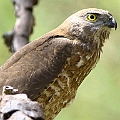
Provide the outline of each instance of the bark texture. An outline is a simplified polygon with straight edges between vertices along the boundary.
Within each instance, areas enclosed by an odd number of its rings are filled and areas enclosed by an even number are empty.
[[[12,89],[14,88],[10,86],[4,86],[2,96],[0,96],[0,120],[44,120],[43,110],[41,106],[38,102],[32,101],[29,99],[28,98],[26,94],[16,94],[16,89]]]

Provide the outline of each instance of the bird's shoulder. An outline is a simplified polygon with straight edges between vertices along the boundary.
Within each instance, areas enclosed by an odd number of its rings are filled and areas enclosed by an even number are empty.
[[[25,57],[25,56],[29,56],[29,53],[33,54],[32,53],[32,52],[37,51],[41,51],[42,54],[45,54],[45,50],[47,47],[47,53],[51,51],[48,50],[56,48],[57,51],[58,49],[58,51],[63,49],[65,46],[66,48],[64,49],[67,49],[66,45],[67,46],[69,46],[68,48],[72,46],[71,41],[70,39],[66,38],[65,37],[60,35],[56,35],[50,32],[35,40],[21,48],[19,51],[14,54],[0,67],[0,72],[2,69],[2,71],[7,69],[17,62],[18,61]]]

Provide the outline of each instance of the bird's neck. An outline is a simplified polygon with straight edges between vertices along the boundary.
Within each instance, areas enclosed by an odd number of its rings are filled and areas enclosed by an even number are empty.
[[[95,49],[102,51],[102,48],[106,38],[107,40],[109,37],[110,31],[111,30],[105,27],[103,30],[103,28],[90,33],[90,31],[88,34],[87,30],[85,31],[81,30],[83,29],[78,29],[79,30],[75,31],[77,28],[77,27],[79,28],[79,26],[75,26],[74,24],[74,27],[71,27],[64,24],[63,25],[61,25],[52,31],[51,30],[51,35],[54,36],[62,36],[71,40],[74,42],[82,43],[80,44],[86,46],[90,49],[92,49],[97,50]],[[64,27],[62,26],[64,25]],[[75,29],[73,28],[75,27]],[[70,28],[72,29],[69,29]]]

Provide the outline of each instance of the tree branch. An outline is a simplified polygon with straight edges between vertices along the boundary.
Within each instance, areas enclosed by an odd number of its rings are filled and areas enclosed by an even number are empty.
[[[0,120],[44,120],[43,110],[41,106],[38,102],[32,101],[29,99],[28,98],[26,94],[17,94],[17,89],[13,89],[13,87],[9,86],[4,86],[3,89],[2,96],[0,96]]]
[[[34,18],[32,14],[33,8],[33,6],[37,4],[38,2],[38,0],[12,0],[14,7],[16,17],[17,17],[15,25],[13,29],[13,30],[10,31],[4,34],[3,36],[5,44],[7,45],[10,51],[14,53],[15,52],[17,51],[22,47],[28,43],[29,43],[29,37],[30,35],[33,31],[33,27],[35,23],[34,22]]]

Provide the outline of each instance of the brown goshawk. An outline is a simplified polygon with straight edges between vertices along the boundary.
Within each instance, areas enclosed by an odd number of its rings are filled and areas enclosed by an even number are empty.
[[[85,9],[77,12],[66,19],[62,24],[52,31],[44,35],[38,39],[25,46],[19,51],[13,55],[10,59],[8,59],[5,63],[0,69],[0,91],[2,91],[2,86],[9,85],[19,90],[20,93],[27,93],[28,97],[41,103],[42,107],[43,107],[45,116],[45,120],[52,120],[69,102],[75,98],[76,92],[79,86],[84,79],[96,65],[100,57],[100,54],[102,50],[103,44],[109,36],[111,28],[117,28],[117,23],[113,17],[108,11],[94,8],[88,8],[90,9]]]

